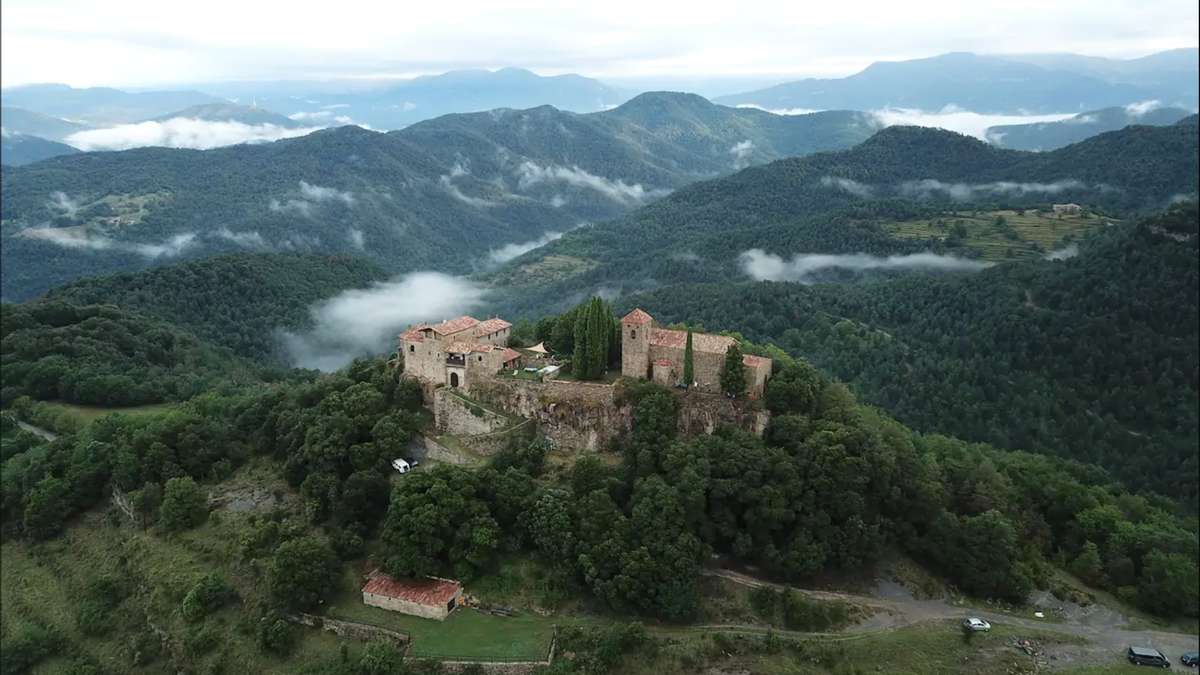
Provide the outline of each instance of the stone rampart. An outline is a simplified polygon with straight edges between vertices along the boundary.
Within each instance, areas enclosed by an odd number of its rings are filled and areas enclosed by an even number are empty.
[[[493,433],[513,426],[514,422],[508,418],[490,411],[471,401],[452,389],[440,388],[434,394],[435,424],[441,434],[452,434],[458,436],[474,436]]]

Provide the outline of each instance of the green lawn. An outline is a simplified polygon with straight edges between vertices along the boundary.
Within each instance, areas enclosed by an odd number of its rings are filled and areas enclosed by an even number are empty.
[[[142,415],[158,413],[168,410],[173,406],[169,404],[156,404],[119,408],[88,406],[72,404],[55,401],[45,403],[46,407],[76,416],[83,421],[88,422],[116,413],[131,415]]]
[[[342,595],[329,611],[334,618],[362,621],[404,632],[411,636],[410,657],[427,657],[434,656],[447,660],[459,657],[468,660],[506,659],[513,660],[540,660],[546,657],[552,637],[554,620],[526,614],[516,617],[500,617],[482,614],[468,608],[459,608],[442,622],[397,613],[363,604],[360,593],[347,592]]]
[[[968,235],[962,242],[962,247],[979,252],[982,259],[996,262],[1038,256],[1061,247],[1066,236],[1078,240],[1088,231],[1110,220],[1097,216],[1086,217],[1075,215],[1040,214],[1034,211],[1027,211],[1020,215],[1014,211],[947,214],[938,218],[925,220],[881,223],[881,228],[890,235],[898,238],[939,239],[947,237],[956,223],[961,221]],[[1008,227],[998,227],[995,220],[1002,215]]]

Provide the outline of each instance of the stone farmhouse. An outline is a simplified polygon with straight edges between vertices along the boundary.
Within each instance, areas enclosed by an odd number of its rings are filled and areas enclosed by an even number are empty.
[[[522,355],[507,346],[512,324],[497,317],[480,321],[468,315],[431,325],[423,323],[399,335],[401,343],[397,359],[403,362],[405,376],[416,378],[432,390],[440,385],[455,389],[471,390],[473,384],[497,377],[502,372],[515,370],[520,366]],[[687,338],[687,332],[653,327],[653,318],[641,309],[635,309],[622,319],[622,376],[652,380],[670,386],[682,382]],[[702,333],[693,333],[693,389],[704,393],[720,393],[719,381],[728,348],[736,342],[734,338]],[[742,362],[746,370],[747,393],[754,397],[762,395],[772,372],[772,361],[764,357],[745,355]]]
[[[369,581],[362,590],[364,604],[402,613],[435,620],[442,621],[464,601],[464,594],[461,584],[456,581],[434,577],[416,580],[400,580],[385,574],[377,569],[369,574]]]

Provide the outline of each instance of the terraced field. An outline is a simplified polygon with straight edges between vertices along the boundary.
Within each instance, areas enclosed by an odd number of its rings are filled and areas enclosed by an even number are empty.
[[[954,212],[935,219],[881,223],[882,229],[893,237],[917,239],[938,239],[976,253],[980,259],[996,262],[1037,256],[1063,250],[1090,230],[1115,221],[1092,214],[1056,214],[1031,211]]]

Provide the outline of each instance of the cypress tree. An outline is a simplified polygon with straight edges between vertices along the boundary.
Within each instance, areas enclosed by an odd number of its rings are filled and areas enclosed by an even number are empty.
[[[739,343],[735,342],[728,348],[720,377],[721,388],[724,393],[732,395],[738,395],[744,392],[746,388],[746,376],[743,361],[743,355]]]
[[[689,388],[694,381],[694,366],[693,343],[693,332],[689,329],[687,333],[683,367],[683,379]]]
[[[581,311],[576,312],[574,320],[574,348],[572,366],[572,372],[577,380],[587,380],[590,360],[590,344],[587,321],[588,315],[585,305]]]

